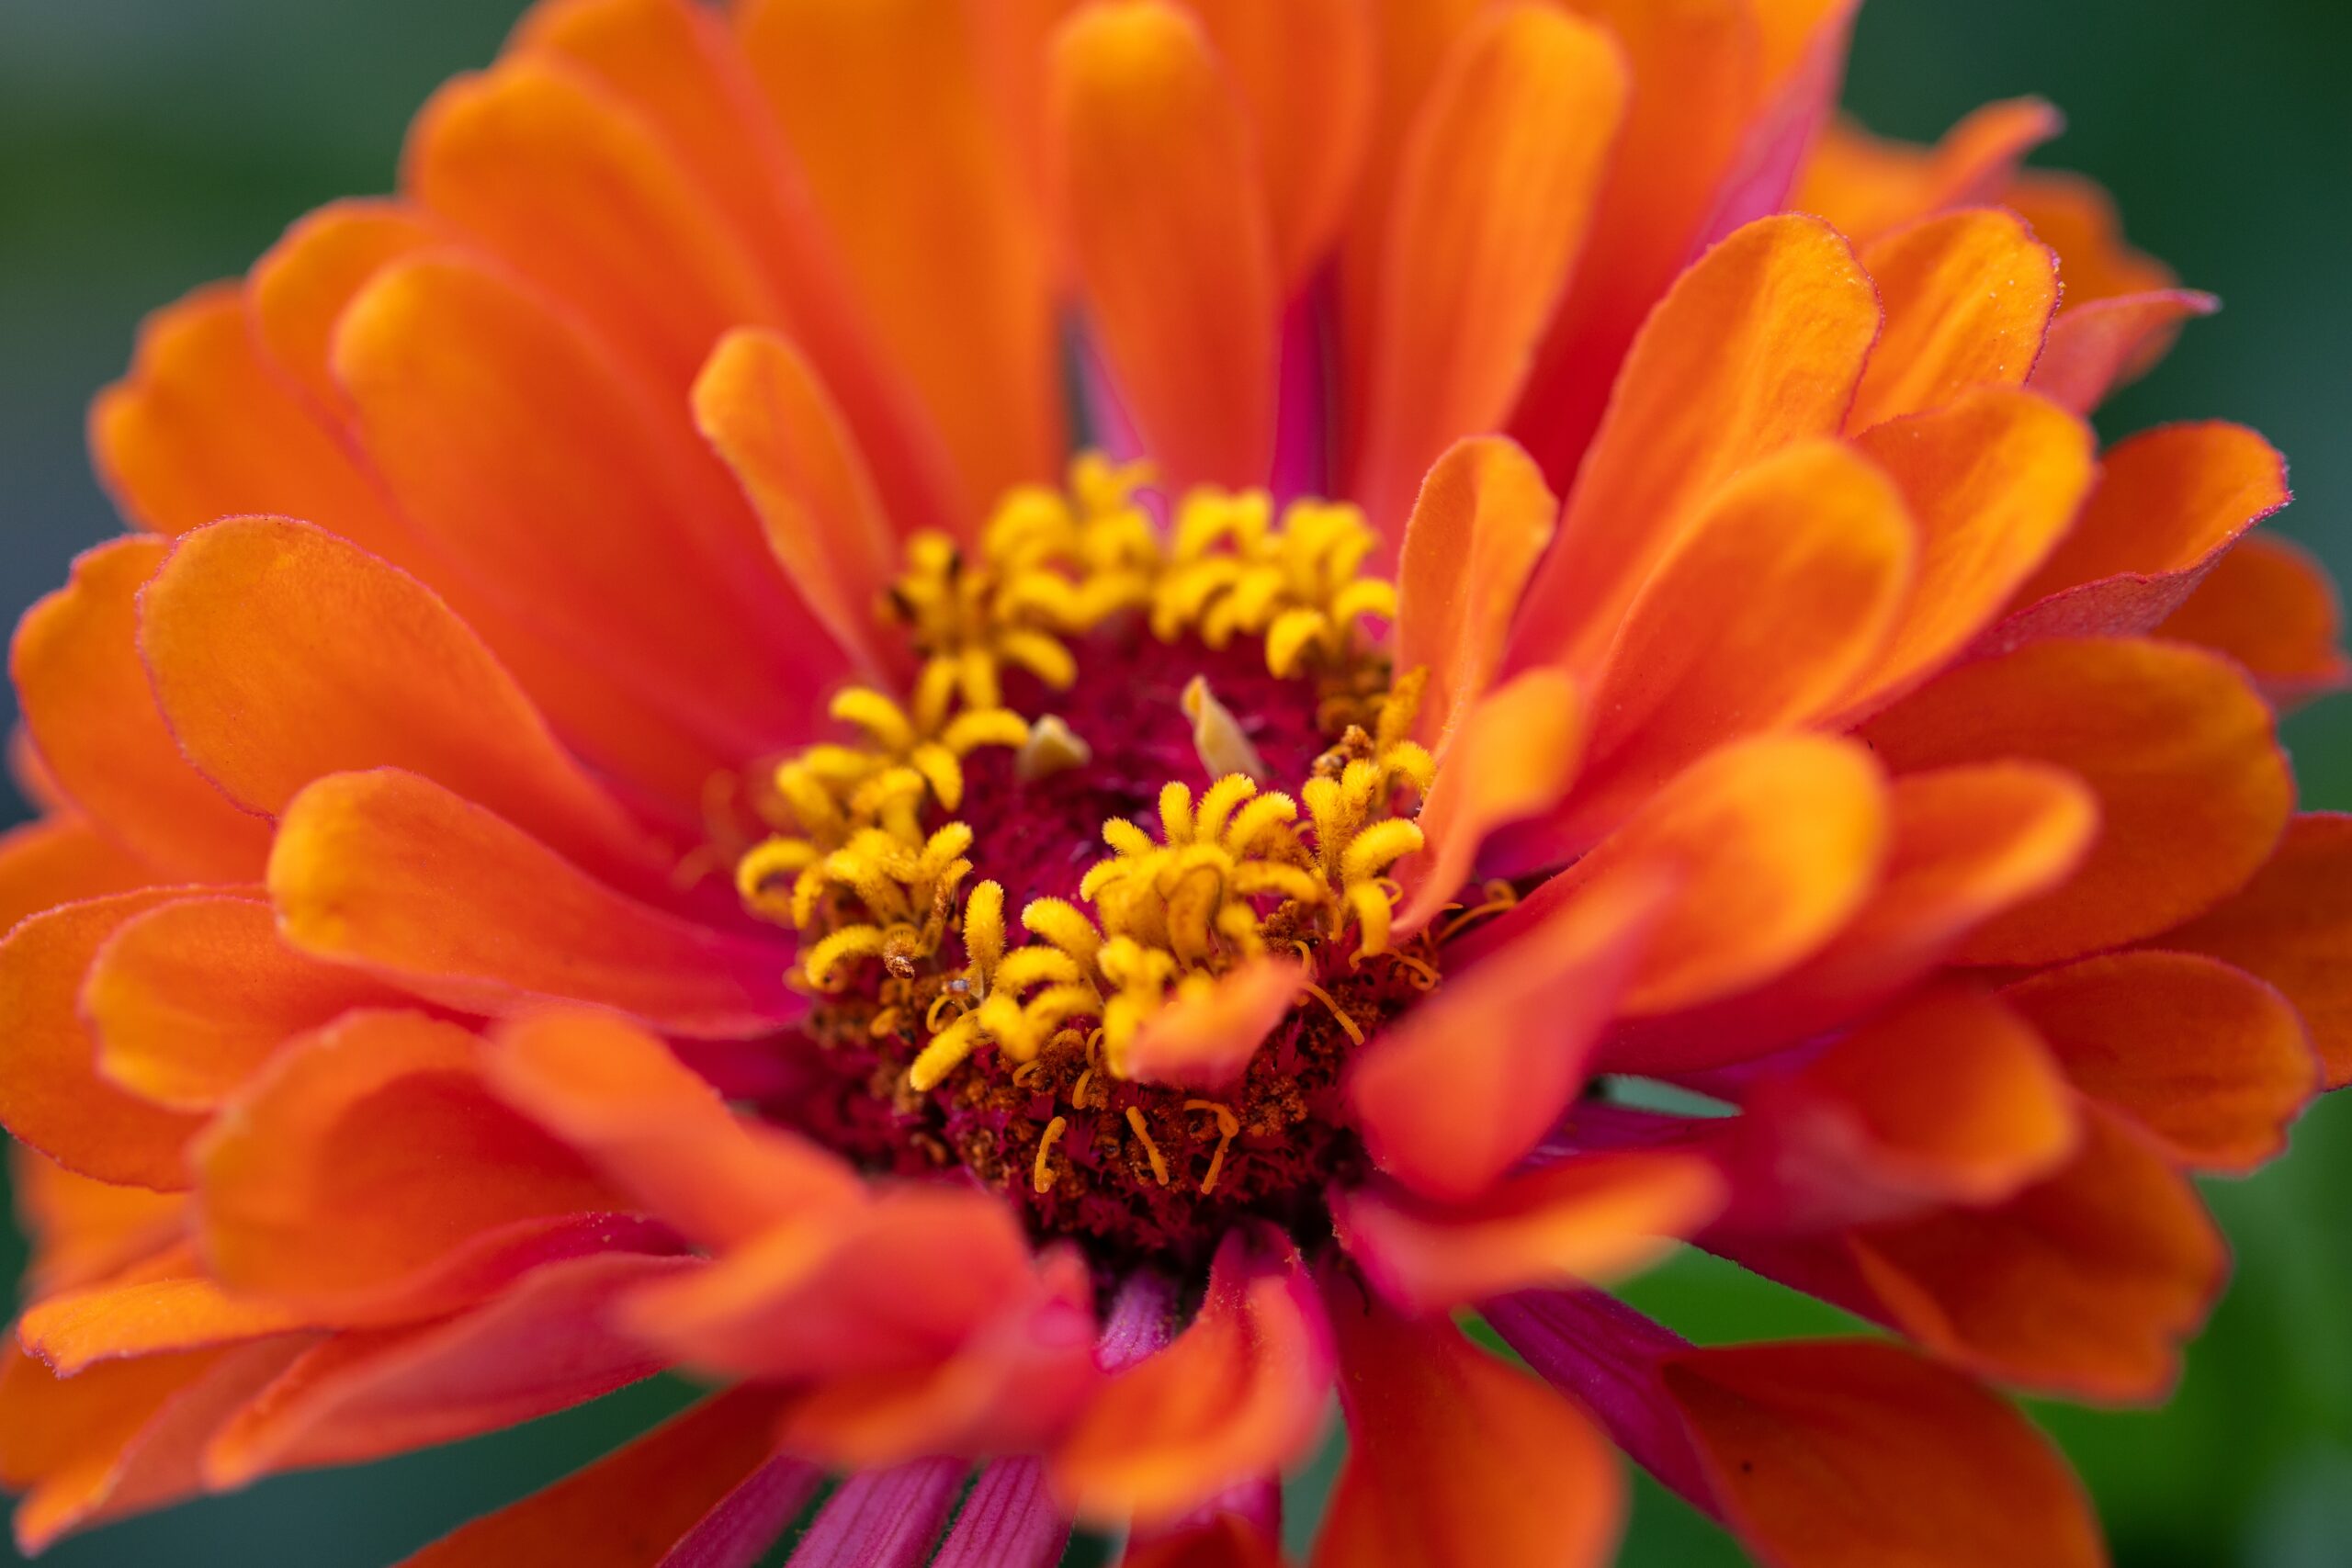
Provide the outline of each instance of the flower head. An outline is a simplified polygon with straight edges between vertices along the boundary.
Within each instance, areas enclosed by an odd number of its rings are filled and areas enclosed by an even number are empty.
[[[2258,1165],[2316,1089],[2347,1080],[2346,822],[2297,815],[2272,713],[2345,678],[2324,581],[2254,525],[2287,500],[2277,454],[2235,425],[2176,425],[2098,451],[2083,415],[2207,304],[2126,247],[2095,190],[2016,165],[2052,122],[2041,105],[1996,106],[1922,151],[1827,122],[1850,6],[1834,4],[1001,4],[548,0],[489,73],[448,86],[417,122],[398,197],[308,218],[247,276],[164,311],[92,418],[99,464],[138,532],[91,551],[17,635],[24,775],[47,812],[1,848],[1,1091],[39,1253],[0,1393],[0,1463],[26,1542],[198,1491],[482,1432],[679,1368],[722,1392],[587,1471],[433,1546],[416,1562],[750,1562],[838,1474],[791,1561],[1047,1564],[1076,1521],[1131,1530],[1130,1562],[1273,1562],[1279,1478],[1315,1445],[1336,1387],[1351,1440],[1317,1565],[1602,1562],[1623,1507],[1612,1443],[1774,1562],[2095,1563],[2098,1534],[2064,1466],[1988,1382],[2113,1401],[2158,1396],[2222,1280],[2222,1250],[2186,1172]],[[1835,1303],[1892,1336],[1698,1348],[1602,1289],[1683,1240]],[[1509,1366],[1454,1325],[1472,1311],[1526,1362]]]

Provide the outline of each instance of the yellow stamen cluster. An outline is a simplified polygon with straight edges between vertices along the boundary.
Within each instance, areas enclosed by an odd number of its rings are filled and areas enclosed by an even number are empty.
[[[1005,498],[969,558],[942,536],[918,538],[888,603],[923,661],[906,705],[863,687],[841,693],[830,710],[862,739],[811,747],[779,765],[775,783],[791,829],[752,848],[738,864],[738,887],[751,906],[808,934],[802,977],[820,993],[842,989],[860,962],[879,961],[889,976],[874,1028],[925,1040],[908,1074],[911,1088],[927,1091],[983,1045],[1023,1065],[1059,1040],[1086,1049],[1090,1069],[1121,1076],[1135,1034],[1172,997],[1204,993],[1227,971],[1269,948],[1341,941],[1352,925],[1357,959],[1387,951],[1395,890],[1388,868],[1422,844],[1405,806],[1430,787],[1430,758],[1407,738],[1421,682],[1409,677],[1383,697],[1381,673],[1354,643],[1362,618],[1394,615],[1393,587],[1358,575],[1374,539],[1354,508],[1305,502],[1275,513],[1264,493],[1197,492],[1184,499],[1166,540],[1134,497],[1146,474],[1088,456],[1074,464],[1067,493],[1027,487]],[[1187,694],[1185,712],[1223,775],[1196,800],[1182,783],[1161,791],[1158,837],[1122,818],[1103,824],[1110,856],[1086,873],[1076,903],[1040,897],[1018,912],[1025,941],[1010,942],[1003,887],[971,877],[972,829],[952,818],[965,801],[964,761],[983,745],[1017,750],[1021,777],[1085,762],[1087,743],[1047,715],[1034,723],[1002,703],[1009,667],[1063,688],[1078,669],[1067,641],[1122,615],[1135,615],[1163,642],[1262,637],[1270,672],[1351,682],[1376,734],[1351,724],[1295,795],[1261,788],[1263,763],[1205,685]],[[936,954],[959,924],[966,965],[944,975]]]

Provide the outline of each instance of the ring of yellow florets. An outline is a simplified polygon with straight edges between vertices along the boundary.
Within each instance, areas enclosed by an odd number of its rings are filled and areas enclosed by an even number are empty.
[[[887,605],[922,660],[905,702],[863,687],[839,693],[831,709],[859,739],[811,747],[778,764],[773,782],[784,829],[741,856],[736,883],[752,908],[802,933],[799,982],[856,1020],[865,1038],[908,1047],[892,1095],[904,1101],[933,1094],[983,1062],[994,1065],[965,1095],[975,1105],[1001,1087],[1008,1106],[1050,1085],[1069,1111],[1044,1120],[1010,1110],[962,1157],[987,1177],[1042,1198],[1085,1177],[1069,1159],[1075,1114],[1107,1122],[1136,1177],[1164,1189],[1178,1179],[1171,1156],[1211,1145],[1204,1169],[1182,1173],[1202,1199],[1238,1183],[1249,1147],[1313,1118],[1306,1089],[1333,1090],[1344,1050],[1434,976],[1434,953],[1392,951],[1393,863],[1422,846],[1412,813],[1431,782],[1431,757],[1410,739],[1420,672],[1391,682],[1386,663],[1363,641],[1361,622],[1395,614],[1394,588],[1361,572],[1374,538],[1354,508],[1305,502],[1276,512],[1264,493],[1193,492],[1164,534],[1136,498],[1143,472],[1082,457],[1066,491],[1020,489],[1000,504],[972,558],[941,536],[916,538]],[[1107,855],[1083,873],[1073,897],[1028,897],[1013,916],[1000,881],[976,878],[967,769],[983,748],[1012,754],[1013,778],[1029,783],[1088,764],[1093,748],[1056,715],[1026,716],[1007,705],[1008,682],[1065,692],[1080,673],[1071,644],[1114,626],[1215,651],[1258,641],[1269,675],[1311,684],[1327,747],[1294,794],[1265,787],[1268,771],[1244,724],[1197,675],[1178,704],[1208,786],[1170,781],[1159,791],[1157,833],[1122,815],[1101,823]],[[1283,1064],[1256,1063],[1238,1092],[1215,1100],[1130,1082],[1128,1049],[1153,1013],[1266,951],[1298,951],[1319,980],[1280,1038]]]

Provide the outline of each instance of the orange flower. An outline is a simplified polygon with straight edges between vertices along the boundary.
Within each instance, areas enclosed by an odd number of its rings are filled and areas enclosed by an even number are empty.
[[[99,465],[139,532],[93,550],[19,627],[20,773],[47,814],[0,844],[0,1119],[17,1134],[35,1273],[0,1383],[0,1463],[25,1544],[196,1492],[482,1432],[679,1367],[725,1391],[591,1469],[431,1547],[415,1562],[750,1563],[837,1472],[792,1562],[1048,1564],[1076,1520],[1131,1530],[1131,1563],[1276,1563],[1277,1479],[1314,1446],[1336,1385],[1352,1438],[1317,1568],[1605,1562],[1623,1509],[1611,1441],[1775,1563],[2095,1563],[2098,1531],[2063,1463],[1984,1381],[2112,1401],[2160,1396],[2224,1269],[2188,1171],[2258,1165],[2318,1086],[2352,1080],[2352,824],[2293,811],[2272,707],[2344,682],[2324,580],[2253,525],[2288,499],[2277,454],[2234,425],[2177,425],[2098,452],[2082,415],[2207,304],[2125,247],[2096,191],[2016,166],[2050,111],[2000,105],[1925,152],[1826,125],[1851,6],[1834,0],[984,4],[549,0],[490,73],[450,85],[417,122],[397,200],[337,205],[300,222],[250,276],[164,311],[92,418]],[[1695,1348],[1596,1288],[1686,1238],[1892,1328],[1899,1337]],[[1091,448],[1066,459],[1063,325]],[[1525,1358],[1510,1368],[1453,1326],[1468,1308]]]

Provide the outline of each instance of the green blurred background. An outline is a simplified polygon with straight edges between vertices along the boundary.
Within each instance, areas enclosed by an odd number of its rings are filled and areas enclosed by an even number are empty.
[[[305,209],[338,195],[387,188],[405,119],[441,77],[489,60],[519,5],[510,0],[0,0],[0,603],[10,614],[61,581],[71,556],[116,526],[85,467],[81,430],[86,399],[123,367],[140,314],[199,282],[241,270]],[[2055,100],[2073,123],[2045,161],[2090,172],[2118,194],[2133,238],[2227,302],[2219,319],[2193,326],[2168,363],[2102,415],[2109,436],[2165,419],[2224,415],[2261,427],[2292,459],[2298,502],[2278,525],[2352,578],[2352,439],[2346,430],[2352,324],[2342,260],[2352,249],[2352,6],[2327,0],[1870,0],[1860,30],[1848,102],[1875,130],[1925,140],[1985,99],[2035,92]],[[2095,1490],[2120,1562],[2134,1568],[2328,1568],[2352,1561],[2352,1104],[2336,1101],[2306,1119],[2290,1157],[2254,1180],[2211,1187],[2240,1255],[2237,1279],[2170,1405],[2154,1413],[2043,1412]],[[295,1477],[68,1542],[45,1559],[61,1568],[117,1564],[372,1565],[389,1562],[466,1517],[535,1487],[677,1404],[681,1392],[657,1384],[521,1431],[362,1471]],[[1819,1310],[1722,1267],[1687,1258],[1633,1288],[1637,1302],[1702,1340],[1812,1331],[1831,1321]],[[2301,714],[2286,727],[2311,807],[2352,807],[2352,700]],[[1690,1568],[1742,1561],[1714,1530],[1648,1488],[1640,1494],[1627,1563]],[[0,1232],[0,1274],[15,1275],[15,1237]],[[1312,1477],[1293,1508],[1303,1525],[1312,1509]]]

